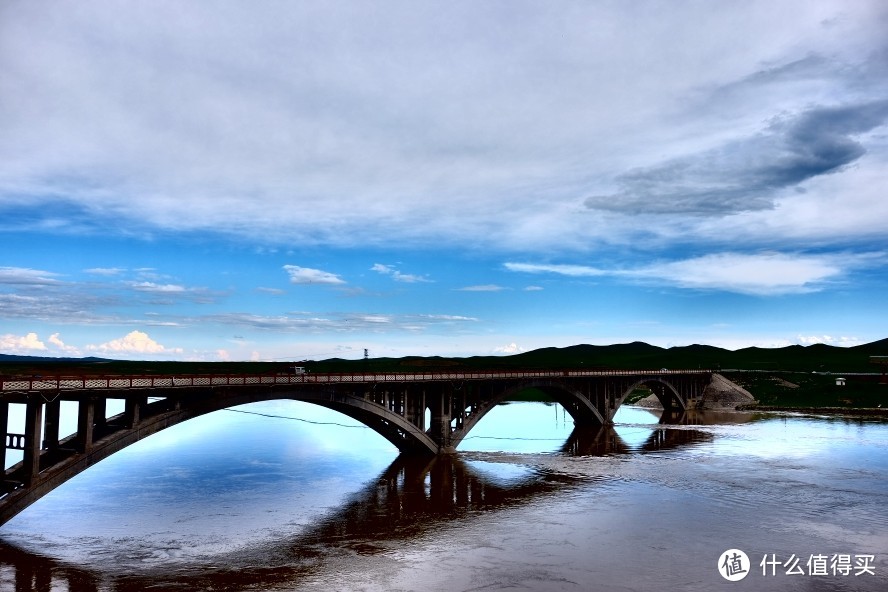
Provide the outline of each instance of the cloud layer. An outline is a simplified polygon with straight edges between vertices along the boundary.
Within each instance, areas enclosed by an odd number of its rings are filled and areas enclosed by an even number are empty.
[[[888,99],[856,105],[814,108],[790,117],[781,117],[771,123],[766,131],[742,140],[736,140],[699,154],[678,158],[659,166],[631,171],[620,175],[617,180],[621,190],[617,193],[586,198],[585,204],[589,209],[609,210],[632,214],[651,213],[710,215],[723,215],[742,211],[772,209],[781,190],[798,186],[808,180],[823,175],[837,172],[862,157],[867,150],[857,137],[885,124],[888,119]]]
[[[774,208],[781,192],[827,174],[840,173],[886,142],[872,134],[886,123],[886,8],[882,2],[786,2],[646,4],[638,11],[616,2],[560,6],[531,3],[459,3],[431,12],[426,4],[329,2],[322,9],[301,3],[270,3],[260,9],[240,2],[162,3],[119,11],[113,1],[88,0],[68,7],[14,2],[0,23],[0,128],[0,195],[1,229],[26,228],[74,233],[120,231],[145,235],[173,231],[210,231],[262,241],[345,246],[399,244],[521,250],[529,240],[540,247],[581,249],[624,239],[638,227],[629,219],[602,218],[602,212],[629,216],[641,213],[715,215]],[[402,274],[399,281],[418,281],[421,276]]]

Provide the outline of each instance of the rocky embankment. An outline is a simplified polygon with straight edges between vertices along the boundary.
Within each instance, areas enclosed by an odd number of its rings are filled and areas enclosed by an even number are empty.
[[[734,409],[742,405],[748,405],[756,403],[755,398],[748,391],[719,374],[714,373],[710,384],[705,388],[701,399],[698,405],[697,409],[716,409],[721,410]],[[636,406],[651,408],[662,408],[661,404],[654,394],[637,401]]]

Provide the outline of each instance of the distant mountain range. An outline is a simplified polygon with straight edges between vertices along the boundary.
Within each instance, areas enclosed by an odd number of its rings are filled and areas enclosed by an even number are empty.
[[[112,360],[94,357],[77,358],[67,357],[27,356],[0,354],[0,362],[63,362],[67,363],[90,362],[108,362]]]
[[[839,347],[822,344],[804,346],[796,345],[779,348],[763,348],[753,347],[736,350],[728,350],[708,345],[694,345],[664,348],[640,342],[602,346],[584,344],[561,348],[550,347],[508,356],[479,356],[464,358],[420,357],[410,356],[402,358],[373,358],[369,360],[350,360],[334,359],[302,363],[312,371],[375,371],[404,369],[421,370],[439,368],[456,370],[462,368],[581,368],[648,369],[671,368],[739,369],[854,372],[876,372],[878,367],[870,363],[870,356],[888,356],[888,338],[875,342],[852,347]],[[0,363],[85,365],[101,364],[105,371],[125,373],[137,365],[139,371],[167,371],[204,373],[224,371],[252,371],[256,368],[272,369],[287,363],[217,362],[153,362],[117,361],[93,357],[81,358],[57,358],[0,354]]]

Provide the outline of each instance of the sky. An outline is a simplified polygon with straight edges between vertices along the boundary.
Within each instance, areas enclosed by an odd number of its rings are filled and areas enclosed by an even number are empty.
[[[643,341],[665,347],[702,343],[727,348],[822,343],[847,346],[888,338],[888,194],[888,4],[881,0],[472,2],[158,2],[6,0],[0,11],[0,354],[169,360],[291,360],[421,355],[462,356],[517,353],[542,347]]]

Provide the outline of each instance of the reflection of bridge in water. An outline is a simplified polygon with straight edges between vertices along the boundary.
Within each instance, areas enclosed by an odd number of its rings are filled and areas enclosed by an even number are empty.
[[[16,592],[50,592],[62,586],[70,592],[134,592],[149,589],[240,589],[252,586],[297,586],[300,580],[322,568],[332,548],[366,555],[386,552],[389,541],[417,539],[449,522],[477,513],[493,512],[530,503],[551,493],[588,485],[588,478],[528,466],[517,476],[500,477],[496,475],[495,455],[491,456],[490,471],[482,469],[472,460],[464,461],[459,454],[419,457],[402,454],[372,482],[354,494],[339,508],[290,538],[257,545],[212,558],[212,565],[183,566],[126,573],[89,571],[0,542],[0,586],[11,584]],[[628,446],[611,426],[576,428],[566,442],[563,452],[580,456],[600,456],[653,451],[693,444],[711,438],[710,434],[690,429],[673,429],[651,425],[652,435],[640,446]]]
[[[0,378],[0,425],[7,425],[11,405],[24,405],[25,422],[19,433],[6,433],[0,452],[0,466],[5,467],[9,449],[21,451],[23,460],[5,471],[0,486],[0,525],[65,481],[134,442],[194,417],[242,404],[277,399],[289,399],[312,403],[340,412],[359,421],[378,432],[405,453],[427,455],[453,451],[479,421],[500,402],[525,389],[537,388],[564,407],[578,426],[609,425],[624,400],[637,386],[646,385],[659,399],[668,414],[693,408],[712,378],[709,370],[665,370],[651,371],[585,371],[581,370],[350,374],[320,374],[44,377]],[[77,416],[77,432],[61,438],[62,402]],[[108,414],[115,402],[124,412]]]

